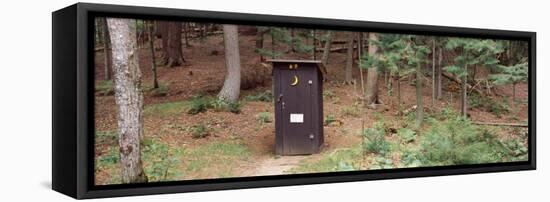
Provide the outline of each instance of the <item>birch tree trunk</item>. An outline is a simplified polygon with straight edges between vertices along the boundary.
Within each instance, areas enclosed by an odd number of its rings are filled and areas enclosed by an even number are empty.
[[[352,84],[352,74],[353,62],[353,58],[354,34],[350,32],[348,37],[347,44],[347,55],[345,73],[345,84]]]
[[[238,25],[223,25],[223,30],[225,54],[225,64],[227,71],[225,78],[224,84],[221,90],[218,95],[218,98],[223,101],[227,101],[234,102],[238,100],[240,92],[241,72],[240,57],[239,50],[238,29]]]
[[[374,106],[374,105],[379,103],[378,96],[378,75],[377,68],[379,67],[369,67],[367,71],[368,75],[367,76],[366,100],[366,104]],[[368,53],[369,55],[375,57],[377,54],[378,48],[375,44],[369,43]],[[368,36],[369,40],[373,41],[377,41],[378,37],[376,33],[369,33]]]
[[[115,18],[108,18],[107,21],[110,32],[113,56],[113,63],[115,87],[115,99],[118,109],[118,127],[121,174],[122,183],[137,183],[148,182],[142,166],[141,155],[141,141],[143,137],[143,119],[142,115],[143,103],[143,96],[141,88],[141,73],[139,68],[136,38],[136,30],[134,20]]]

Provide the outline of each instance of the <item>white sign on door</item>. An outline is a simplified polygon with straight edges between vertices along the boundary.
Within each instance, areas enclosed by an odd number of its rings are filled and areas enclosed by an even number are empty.
[[[303,120],[303,114],[292,114],[291,112],[290,117],[290,123],[301,123],[305,122]]]

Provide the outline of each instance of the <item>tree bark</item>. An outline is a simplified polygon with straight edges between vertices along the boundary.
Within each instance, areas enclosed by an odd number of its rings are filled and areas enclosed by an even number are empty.
[[[157,70],[155,56],[154,40],[155,38],[153,31],[154,31],[153,29],[154,25],[152,24],[155,22],[151,21],[151,26],[149,26],[149,45],[151,53],[151,65],[153,76],[153,88],[155,89],[159,87],[157,77]]]
[[[294,28],[290,28],[291,37],[290,46],[290,52],[294,53],[296,52],[294,40],[295,36],[295,33]]]
[[[467,90],[468,88],[467,79],[468,65],[465,65],[465,73],[462,79],[461,96],[461,112],[462,116],[467,117]]]
[[[438,64],[436,69],[437,73],[437,84],[436,82],[437,90],[437,99],[441,99],[442,97],[442,60],[443,48],[440,47],[439,49],[438,56]]]
[[[312,41],[313,45],[312,52],[312,56],[313,60],[316,60],[316,50],[317,52],[316,47],[317,49],[316,44],[316,30],[312,30],[312,37],[313,35]]]
[[[419,63],[418,62],[416,69],[416,96],[417,104],[418,108],[417,109],[416,124],[418,127],[421,126],[423,119],[424,106],[423,105],[422,86],[422,65]]]
[[[256,34],[256,38],[255,45],[256,50],[255,52],[259,53],[259,50],[264,48],[264,36],[266,31],[261,31],[257,28],[258,29]],[[259,54],[260,58],[260,61],[263,62],[264,60],[264,58],[262,54]]]
[[[189,42],[190,27],[188,22],[184,23],[185,27],[184,38],[185,39],[185,43],[186,47],[191,47],[190,43]]]
[[[138,183],[147,182],[147,177],[144,172],[141,159],[141,141],[143,137],[143,119],[142,115],[143,105],[143,96],[141,88],[141,75],[138,60],[135,23],[131,19],[108,18],[107,21],[110,32],[110,36],[112,44],[114,77],[115,85],[115,99],[118,109],[118,126],[122,183]]]
[[[325,41],[324,50],[321,61],[323,62],[321,63],[325,66],[327,65],[330,51],[330,49],[332,42],[332,32],[330,31],[328,31],[327,36],[327,40]]]
[[[238,29],[238,25],[223,25],[223,30],[225,54],[225,64],[227,71],[225,78],[224,84],[221,90],[218,95],[218,98],[223,101],[227,101],[234,102],[238,100],[240,92],[241,73],[240,56],[239,50]]]
[[[365,97],[364,76],[363,78],[363,69],[361,66],[361,59],[358,59],[359,63],[358,66],[360,75],[361,89],[361,97]],[[363,50],[363,42],[362,37],[363,39],[363,33],[359,32],[358,35],[358,43],[359,45],[358,50],[358,54],[360,58]],[[364,103],[361,104],[364,105]],[[363,100],[365,99],[360,99]]]
[[[185,59],[183,57],[182,49],[181,36],[182,24],[179,22],[159,21],[162,38],[163,50],[163,64],[168,67],[173,67],[182,65],[185,63]]]
[[[367,83],[366,92],[367,90],[366,97],[366,104],[369,105],[374,105],[379,103],[378,96],[378,72],[377,67],[369,67],[367,71]],[[378,47],[377,46],[373,44],[369,44],[368,53],[371,56],[376,57],[378,49]],[[368,36],[369,40],[375,41],[379,39],[376,33],[369,33]]]
[[[111,69],[109,63],[111,57],[109,49],[109,44],[110,44],[108,27],[107,23],[106,18],[102,18],[101,23],[102,21],[103,31],[103,36],[104,50],[103,48],[104,54],[104,79],[107,80],[111,80]]]
[[[398,111],[398,115],[400,116],[404,113],[402,113],[403,109],[402,110],[401,93],[401,77],[399,71],[400,71],[399,68],[396,72],[396,77],[397,89],[397,93],[398,107],[399,107]]]
[[[435,101],[437,92],[436,87],[436,72],[435,68],[436,68],[435,62],[436,48],[436,40],[434,39],[432,39],[433,44],[432,51],[432,101],[431,106],[433,111],[435,108]]]
[[[347,41],[347,56],[346,60],[345,77],[345,84],[352,84],[352,75],[353,61],[354,37],[354,33],[350,32]],[[327,53],[326,49],[325,52],[326,53]]]
[[[516,105],[516,84],[515,82],[511,85],[513,85],[513,89],[512,102],[512,106],[515,107]]]

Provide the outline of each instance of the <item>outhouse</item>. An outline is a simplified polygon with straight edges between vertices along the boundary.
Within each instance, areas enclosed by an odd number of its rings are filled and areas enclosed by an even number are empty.
[[[323,104],[322,93],[323,77],[326,73],[325,68],[320,61],[314,60],[267,60],[273,64],[273,86],[275,110],[275,153],[278,155],[297,155],[318,153],[324,141],[323,126]]]

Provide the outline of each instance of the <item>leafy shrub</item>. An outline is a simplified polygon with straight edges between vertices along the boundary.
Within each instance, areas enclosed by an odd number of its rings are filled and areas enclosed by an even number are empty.
[[[231,101],[226,101],[220,100],[218,99],[212,103],[214,109],[221,111],[228,111],[237,114],[241,112],[241,110],[242,104],[238,101],[233,102]]]
[[[336,121],[336,117],[335,119],[334,115],[330,114],[329,115],[328,114],[324,120],[324,125],[328,125]]]
[[[208,127],[201,123],[202,124],[195,125],[190,128],[192,137],[195,138],[203,138],[209,135]]]
[[[501,144],[508,150],[509,155],[511,155],[515,157],[526,156],[528,152],[528,148],[518,139],[508,139],[510,140],[502,141],[501,140]]]
[[[165,144],[158,142],[154,140],[150,140],[147,144],[144,144],[143,153],[143,161],[145,164],[144,169],[148,178],[149,182],[168,181],[173,180],[177,178],[180,174],[176,166],[180,164],[179,157],[183,154],[183,150],[178,148],[174,149]]]
[[[273,95],[271,91],[267,90],[265,91],[260,93],[256,95],[249,95],[245,97],[245,100],[248,101],[256,101],[267,102],[271,102],[273,99]]]
[[[407,150],[403,152],[401,158],[401,163],[406,167],[418,167],[422,166],[422,162],[418,159],[420,159],[420,155],[417,150]]]
[[[226,101],[220,100],[214,97],[198,95],[193,97],[192,98],[189,102],[189,106],[187,112],[189,114],[197,114],[202,112],[206,112],[209,108],[212,108],[218,111],[228,111],[237,114],[241,112],[241,108],[242,106],[241,102],[237,101],[236,102]]]
[[[212,103],[211,99],[208,98],[201,95],[196,95],[198,96],[193,96],[189,102],[189,106],[187,109],[187,113],[190,114],[196,114],[207,111],[207,109],[212,107]]]
[[[390,149],[390,143],[385,140],[385,136],[386,132],[381,122],[377,122],[379,123],[375,124],[374,128],[368,128],[363,131],[363,140],[362,144],[363,150],[366,153],[373,153],[383,155],[389,153]]]
[[[494,102],[490,105],[489,106],[489,111],[493,113],[498,117],[501,117],[503,113],[504,114],[510,112],[509,107],[508,100],[505,99],[501,101],[503,102]]]
[[[267,123],[271,123],[273,121],[272,114],[269,112],[261,112],[256,115],[258,116],[256,116],[259,122],[260,123],[262,124]]]
[[[451,165],[474,164],[500,162],[511,160],[514,156],[509,153],[499,142],[491,132],[483,129],[478,126],[472,124],[469,120],[457,115],[453,117],[449,115],[454,113],[445,112],[450,119],[434,123],[432,128],[429,129],[420,141],[421,149],[420,153],[416,156],[423,164],[435,166],[440,165]]]
[[[394,168],[394,165],[392,160],[383,156],[379,156],[375,158],[375,162],[368,168],[372,169],[389,169]]]
[[[407,128],[400,128],[397,133],[399,137],[400,137],[402,141],[406,143],[413,142],[416,138],[416,132],[414,130]]]
[[[493,113],[497,116],[500,117],[501,115],[509,112],[509,107],[508,100],[505,99],[501,101],[496,101],[486,96],[482,96],[476,93],[473,93],[468,96],[468,104],[473,108],[480,108]]]
[[[335,95],[333,91],[328,90],[324,90],[322,94],[324,98],[331,98],[335,97]]]

